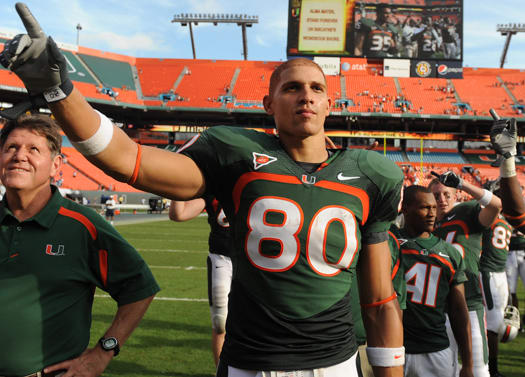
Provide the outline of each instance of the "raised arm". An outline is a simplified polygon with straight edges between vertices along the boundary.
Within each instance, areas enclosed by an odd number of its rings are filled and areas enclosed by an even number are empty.
[[[487,190],[484,189],[469,183],[470,182],[462,181],[462,185],[458,188],[468,193],[484,207],[480,212],[478,219],[481,224],[486,227],[491,226],[498,216],[502,208],[502,204],[500,198],[494,195]]]
[[[172,200],[170,205],[169,212],[169,217],[171,221],[181,222],[190,220],[198,216],[202,212],[205,207],[205,200],[201,198],[191,200],[187,201],[176,201]]]
[[[104,116],[94,110],[74,87],[68,76],[66,60],[53,40],[45,34],[25,4],[17,3],[16,8],[28,34],[20,34],[5,44],[4,50],[0,55],[0,63],[15,73],[23,82],[30,95],[34,97],[43,97],[67,136],[84,155],[94,164],[119,181],[128,182],[137,188],[174,199],[185,200],[200,196],[204,192],[205,184],[203,174],[196,164],[188,157],[155,148],[141,147],[130,139],[124,132],[114,125]]]
[[[508,222],[515,228],[525,233],[525,204],[520,183],[517,176],[515,165],[515,156],[517,153],[517,124],[515,119],[501,120],[497,119],[492,127],[490,136],[492,145],[494,149],[501,157],[502,161],[500,167],[500,192],[504,214]],[[495,114],[495,112],[490,113]]]
[[[404,351],[403,346],[403,338],[402,315],[391,280],[391,256],[387,241],[376,244],[364,245],[358,264],[358,275],[360,298],[364,323],[367,335],[367,351],[370,363],[373,367],[375,376],[403,376]],[[377,361],[381,360],[385,366],[378,366],[382,363],[374,362],[374,354]]]
[[[494,195],[489,191],[469,183],[459,177],[458,175],[451,171],[448,171],[441,175],[434,172],[430,172],[434,175],[439,178],[441,183],[446,186],[455,188],[466,192],[479,202],[482,207],[483,207],[479,214],[478,221],[485,227],[491,226],[498,216],[501,211],[502,205],[500,198]]]

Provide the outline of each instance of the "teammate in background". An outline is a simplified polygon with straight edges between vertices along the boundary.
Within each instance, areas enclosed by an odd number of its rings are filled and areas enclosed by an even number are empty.
[[[519,309],[519,303],[517,295],[517,290],[518,278],[520,278],[523,285],[525,286],[525,236],[521,232],[514,230],[510,240],[509,253],[506,265],[506,272],[509,290],[511,297],[511,305]],[[522,331],[524,322],[522,318],[521,322],[522,326],[521,325]]]
[[[458,59],[460,54],[460,50],[457,44],[457,35],[455,26],[449,17],[445,17],[444,19],[440,20],[435,24],[436,28],[440,31],[442,39],[442,47],[445,60],[446,59]]]
[[[218,363],[225,337],[225,327],[227,315],[228,297],[231,288],[232,272],[232,262],[230,257],[233,249],[233,243],[230,235],[229,224],[219,202],[211,196],[185,201],[172,201],[169,210],[169,219],[179,222],[187,221],[196,217],[205,209],[208,215],[208,222],[210,226],[209,242],[209,254],[207,258],[208,284],[208,295],[212,327],[212,351],[216,368]]]
[[[374,377],[374,375],[366,354],[366,333],[362,319],[359,301],[359,297],[357,276],[354,273],[350,295],[352,302],[352,318],[354,322],[354,328],[358,349],[357,368],[360,373],[360,377]],[[401,310],[406,309],[406,283],[404,278],[400,255],[399,242],[395,234],[396,225],[392,225],[394,231],[388,231],[389,237],[388,242],[391,255],[391,277],[394,289],[397,295],[397,299]],[[370,150],[379,143],[375,142],[367,149]]]
[[[251,130],[229,127],[212,127],[189,142],[180,154],[137,144],[103,115],[94,111],[67,77],[67,64],[55,43],[46,36],[25,5],[19,3],[16,8],[30,35],[19,35],[5,45],[0,61],[20,77],[31,95],[44,95],[51,110],[74,145],[96,165],[117,179],[128,182],[137,188],[176,200],[188,200],[208,193],[215,196],[223,206],[232,227],[235,245],[235,267],[230,294],[225,340],[217,372],[218,376],[257,376],[285,371],[312,374],[323,373],[324,377],[356,376],[355,363],[356,345],[352,330],[350,301],[351,275],[357,269],[361,302],[368,343],[367,354],[377,376],[401,376],[404,356],[401,314],[390,276],[390,256],[387,230],[397,214],[403,175],[394,163],[374,152],[359,150],[326,150],[325,145],[324,123],[332,104],[327,94],[326,79],[320,67],[308,59],[294,59],[281,64],[271,75],[269,93],[263,99],[265,111],[275,119],[278,137]]]
[[[106,200],[105,205],[105,216],[106,220],[110,222],[113,226],[114,221],[114,217],[115,211],[117,208],[117,204],[115,200],[113,195],[112,195]]]
[[[0,177],[6,188],[6,195],[0,205],[0,222],[3,235],[0,240],[2,270],[0,277],[0,330],[3,346],[0,355],[0,376],[48,377],[61,376],[99,376],[104,370],[139,323],[159,288],[146,264],[134,248],[94,211],[62,196],[57,188],[49,183],[62,165],[61,146],[62,137],[58,126],[48,115],[25,115],[15,120],[9,121],[0,134]],[[91,314],[96,286],[109,293],[118,305],[113,321],[94,348],[88,348],[91,326]]]
[[[436,54],[439,45],[441,44],[439,35],[433,25],[431,17],[426,17],[421,24],[417,31],[413,32],[412,41],[417,41],[417,58],[421,59],[426,58],[437,57]]]
[[[454,247],[432,234],[436,218],[436,200],[428,188],[414,185],[404,189],[402,211],[405,222],[404,227],[400,231],[401,260],[406,282],[407,296],[406,309],[403,314],[404,340],[406,352],[405,377],[433,376],[440,377],[456,377],[457,355],[451,350],[445,323],[447,310],[454,336],[458,343],[462,361],[460,377],[473,376],[470,324],[463,283],[467,280],[465,273],[465,265],[461,255]]]
[[[463,180],[450,170],[431,181],[428,187],[435,196],[437,203],[437,222],[434,234],[451,244],[459,250],[464,259],[466,267],[466,273],[468,280],[465,284],[465,294],[470,317],[472,341],[474,376],[479,377],[489,377],[487,340],[484,322],[484,308],[479,279],[479,261],[481,253],[482,232],[491,226],[501,211],[501,200],[489,191],[473,185]],[[460,203],[456,205],[458,188],[472,196],[475,200]],[[458,350],[452,333],[448,332],[452,350]]]
[[[401,30],[392,20],[393,15],[392,8],[386,4],[376,4],[376,16],[375,20],[363,17],[356,23],[355,56],[380,57],[393,57],[398,55],[397,42],[401,35]]]
[[[489,371],[491,377],[496,377],[501,376],[498,370],[498,350],[500,331],[505,328],[504,321],[504,312],[508,302],[508,288],[507,279],[505,271],[512,229],[501,214],[490,227],[483,232],[482,245],[482,252],[480,260],[480,275],[485,304],[489,360]],[[491,186],[492,190],[495,194],[499,194],[499,187]]]

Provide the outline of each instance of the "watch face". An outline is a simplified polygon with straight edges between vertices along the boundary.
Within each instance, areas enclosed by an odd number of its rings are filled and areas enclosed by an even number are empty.
[[[111,337],[106,339],[103,341],[104,348],[108,349],[112,349],[117,345],[117,341],[115,338]]]

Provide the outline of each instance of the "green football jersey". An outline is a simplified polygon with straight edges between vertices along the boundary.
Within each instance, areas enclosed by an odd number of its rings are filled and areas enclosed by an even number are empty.
[[[465,260],[466,273],[468,280],[465,284],[465,292],[467,304],[470,311],[483,308],[483,302],[479,279],[479,263],[482,247],[482,236],[485,229],[479,222],[479,212],[482,210],[477,201],[469,201],[458,204],[446,214],[440,222],[436,224],[435,235],[453,245],[461,254]]]
[[[406,307],[406,287],[400,255],[399,242],[395,234],[391,231],[389,231],[389,242],[388,240],[391,255],[392,281],[394,289],[397,295],[397,299],[400,307],[403,311]],[[366,333],[362,319],[357,280],[357,275],[354,274],[350,295],[352,302],[352,316],[357,344],[361,345],[366,343]]]
[[[308,173],[289,157],[282,147],[277,137],[256,131],[230,127],[213,127],[188,144],[182,151],[196,162],[205,176],[207,190],[220,201],[229,220],[234,239],[233,276],[227,323],[226,341],[220,357],[226,364],[244,369],[261,370],[288,370],[327,366],[347,360],[356,350],[351,323],[349,289],[362,244],[387,241],[387,231],[397,212],[403,175],[396,165],[375,152],[360,150],[347,151],[337,150],[315,173]]]
[[[432,234],[430,238],[400,239],[402,257],[401,258],[407,289],[406,309],[403,314],[404,338],[405,351],[410,354],[428,353],[440,351],[448,347],[449,343],[445,325],[446,319],[445,315],[448,302],[448,296],[451,286],[464,283],[467,279],[465,273],[465,265],[463,259],[457,250]]]
[[[363,49],[363,55],[370,57],[385,57],[394,56],[395,52],[396,40],[400,32],[399,28],[390,23],[382,25],[377,24],[374,19],[363,18],[358,23],[358,29],[364,34]]]
[[[480,271],[487,272],[504,272],[507,259],[512,232],[512,228],[508,222],[501,216],[491,225],[492,226],[483,232],[482,245],[482,252],[480,260]]]

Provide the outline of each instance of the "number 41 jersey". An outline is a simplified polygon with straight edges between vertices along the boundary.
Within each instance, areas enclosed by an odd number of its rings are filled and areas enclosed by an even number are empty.
[[[194,160],[204,173],[207,191],[213,193],[221,203],[229,220],[235,243],[233,260],[234,271],[227,323],[227,337],[220,359],[227,364],[238,368],[256,370],[295,370],[329,366],[348,359],[356,350],[351,321],[349,295],[351,280],[362,244],[387,241],[387,231],[397,212],[403,175],[396,165],[375,152],[360,150],[335,152],[315,173],[308,173],[289,157],[275,136],[255,131],[229,127],[213,127],[188,143],[181,151]]]

